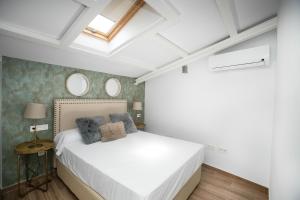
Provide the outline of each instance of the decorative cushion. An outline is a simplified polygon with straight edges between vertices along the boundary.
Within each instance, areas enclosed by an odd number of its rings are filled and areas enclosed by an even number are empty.
[[[108,123],[99,127],[99,129],[102,135],[100,140],[104,142],[114,140],[121,138],[126,137],[126,132],[124,127],[124,123],[122,122],[118,122],[114,123]]]
[[[103,116],[96,116],[98,117],[90,118],[80,118],[76,119],[76,123],[78,127],[83,140],[86,144],[90,144],[101,140],[101,135],[98,131],[98,127],[104,124],[105,124],[105,120]]]
[[[120,113],[116,114],[110,114],[110,118],[113,123],[116,122],[120,122],[121,120],[124,124],[126,133],[133,133],[138,131],[130,115],[128,114],[130,113]]]

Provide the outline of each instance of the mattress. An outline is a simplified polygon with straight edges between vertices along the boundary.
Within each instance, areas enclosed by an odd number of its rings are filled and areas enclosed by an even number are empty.
[[[62,164],[72,171],[79,178],[107,200],[164,200],[173,199],[177,193],[201,165],[204,158],[204,146],[200,144],[185,141],[140,131],[132,134],[128,134],[127,137],[118,140],[107,142],[98,142],[88,145],[83,143],[77,129],[73,129],[66,134],[61,133],[56,136],[55,141],[58,158]]]

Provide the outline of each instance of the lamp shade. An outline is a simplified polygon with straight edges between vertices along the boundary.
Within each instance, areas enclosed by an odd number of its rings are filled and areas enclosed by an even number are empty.
[[[28,103],[26,106],[26,108],[24,114],[24,118],[31,119],[39,119],[46,118],[46,106],[44,104],[34,103]]]
[[[133,110],[142,110],[142,102],[135,101],[134,103],[133,101]]]

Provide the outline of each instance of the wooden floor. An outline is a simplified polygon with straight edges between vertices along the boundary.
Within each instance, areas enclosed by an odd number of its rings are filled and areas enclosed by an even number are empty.
[[[267,190],[264,188],[248,181],[242,179],[229,174],[208,166],[202,166],[202,173],[201,182],[192,194],[188,200],[268,200]],[[55,177],[50,183],[48,192],[35,191],[29,194],[23,198],[25,200],[78,200],[59,178]],[[17,197],[17,191],[11,191],[4,195],[4,200],[10,200],[21,199]]]
[[[268,200],[268,192],[266,188],[227,173],[208,166],[202,166],[202,174],[200,183],[198,187],[194,191],[188,200]]]

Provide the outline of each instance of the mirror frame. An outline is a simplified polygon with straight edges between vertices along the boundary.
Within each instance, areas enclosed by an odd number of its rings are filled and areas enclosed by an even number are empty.
[[[85,75],[81,73],[74,73],[70,75],[69,75],[66,80],[65,85],[67,90],[71,95],[79,97],[86,95],[89,91],[90,89],[90,85],[89,80],[86,75]],[[87,84],[87,86],[84,92],[79,95],[72,93],[68,87],[68,83],[69,83],[71,77],[75,75],[81,75],[86,82]]]
[[[116,78],[109,78],[105,83],[105,91],[108,96],[113,97],[117,97],[119,94],[120,96],[120,94],[122,90],[122,86],[120,81]],[[108,90],[107,89],[107,85],[109,81],[111,81],[112,80],[116,81],[115,82],[118,86],[119,90],[116,95],[113,95],[109,94]]]

